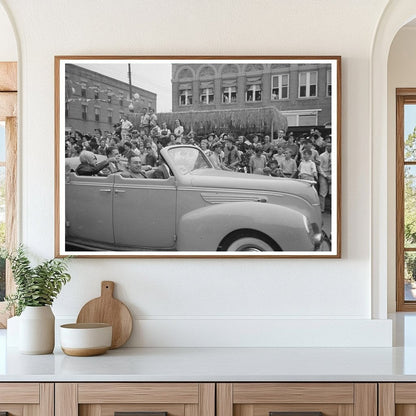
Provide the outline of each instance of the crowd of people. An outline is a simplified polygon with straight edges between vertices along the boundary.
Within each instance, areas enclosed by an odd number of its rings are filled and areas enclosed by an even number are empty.
[[[223,133],[219,135],[211,133],[204,137],[197,137],[194,131],[186,132],[180,120],[176,120],[172,130],[163,122],[159,127],[156,114],[149,110],[142,115],[139,128],[135,129],[129,120],[122,118],[114,127],[114,131],[101,131],[97,129],[91,134],[79,132],[67,132],[65,144],[65,158],[79,157],[81,162],[75,171],[80,175],[105,175],[118,172],[127,177],[146,177],[146,171],[153,169],[157,178],[157,167],[160,163],[160,150],[168,145],[186,144],[200,147],[216,169],[279,177],[295,178],[314,181],[319,194],[322,213],[327,209],[326,199],[331,193],[332,167],[331,156],[331,135],[323,137],[318,129],[313,128],[308,132],[295,137],[294,133],[281,130],[273,139],[268,135],[253,134],[249,136],[235,136],[231,133]],[[102,161],[97,162],[97,155],[105,156]]]

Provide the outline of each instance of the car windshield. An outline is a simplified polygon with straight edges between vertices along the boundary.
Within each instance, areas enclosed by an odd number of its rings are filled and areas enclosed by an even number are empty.
[[[187,147],[177,147],[169,150],[169,155],[173,162],[175,166],[179,171],[180,173],[185,174],[190,173],[196,170],[201,169],[208,168],[212,168],[201,151],[197,148]]]

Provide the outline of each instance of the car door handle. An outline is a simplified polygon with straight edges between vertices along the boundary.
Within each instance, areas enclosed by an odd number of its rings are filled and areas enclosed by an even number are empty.
[[[255,202],[267,203],[268,201],[269,200],[265,197],[259,197],[255,199]]]
[[[111,189],[107,188],[103,189],[100,189],[100,192],[108,192],[106,193],[113,191]]]
[[[115,193],[124,193],[127,191],[123,190],[115,190]]]

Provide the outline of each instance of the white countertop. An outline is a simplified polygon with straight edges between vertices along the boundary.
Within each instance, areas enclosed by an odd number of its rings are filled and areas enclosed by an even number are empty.
[[[416,335],[416,314],[396,314],[393,318],[396,347],[388,348],[120,348],[95,357],[72,357],[65,355],[57,344],[53,355],[22,355],[15,348],[6,345],[6,330],[0,330],[0,381],[73,382],[215,382],[309,382],[328,381],[375,382],[416,381]]]
[[[397,348],[121,348],[96,357],[69,357],[56,348],[54,355],[23,355],[10,348],[0,357],[0,381],[79,382],[99,381],[152,382],[194,382],[281,381],[416,381],[416,348]]]

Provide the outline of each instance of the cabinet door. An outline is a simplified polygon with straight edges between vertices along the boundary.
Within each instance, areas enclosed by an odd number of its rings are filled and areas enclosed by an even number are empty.
[[[136,416],[215,416],[215,384],[211,383],[70,383],[60,383],[55,385],[55,416],[113,416],[118,414],[123,415]]]
[[[0,415],[15,416],[54,416],[54,387],[52,383],[0,383]]]
[[[379,416],[416,416],[416,383],[379,383]]]
[[[377,416],[377,385],[373,383],[233,383],[219,383],[217,387],[217,416]]]

